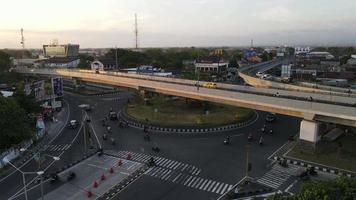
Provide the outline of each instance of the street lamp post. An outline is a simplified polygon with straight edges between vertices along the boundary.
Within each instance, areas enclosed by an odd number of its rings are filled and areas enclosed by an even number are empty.
[[[40,181],[41,193],[41,198],[42,200],[44,199],[43,184],[43,177],[44,171],[39,171],[37,172],[27,172],[23,173],[23,178],[25,194],[26,200],[27,200],[27,189],[26,187],[24,173],[36,174],[40,176],[41,183]],[[54,161],[56,161],[60,160],[60,157],[48,155],[49,154],[42,154],[39,152],[41,151],[37,152],[39,156],[39,160],[38,162],[39,166],[39,170],[41,166],[40,163],[41,155],[44,156],[50,157],[54,159]],[[34,151],[22,148],[19,150],[22,152],[29,151],[35,153]],[[13,165],[11,164],[16,169],[21,172],[23,172],[22,171]],[[9,161],[8,163],[10,163]]]

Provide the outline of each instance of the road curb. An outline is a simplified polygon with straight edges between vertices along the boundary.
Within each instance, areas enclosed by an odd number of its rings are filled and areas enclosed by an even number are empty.
[[[130,126],[130,127],[140,129],[144,129],[145,126],[149,127],[149,129],[156,132],[165,133],[182,133],[186,134],[205,133],[215,133],[239,129],[250,125],[256,122],[259,117],[258,113],[254,110],[254,116],[250,119],[247,121],[235,124],[232,124],[214,127],[189,128],[169,127],[162,127],[153,125],[145,124],[138,122],[134,119],[121,112],[119,116],[121,120],[122,120]]]
[[[315,169],[316,170],[333,174],[337,175],[344,176],[351,178],[356,178],[356,173],[354,172],[349,171],[341,169],[330,167],[325,166],[314,163],[309,162],[307,161],[295,159],[289,157],[287,158],[275,156],[273,159],[277,161],[284,160],[289,164],[291,164],[304,167],[314,167]]]

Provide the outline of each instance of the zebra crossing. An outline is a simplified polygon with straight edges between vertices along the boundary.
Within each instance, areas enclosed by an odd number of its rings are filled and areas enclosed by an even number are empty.
[[[166,168],[183,172],[194,175],[196,175],[200,174],[201,170],[201,169],[189,164],[161,157],[148,155],[147,154],[135,153],[127,151],[120,151],[116,153],[115,154],[120,157],[125,158],[126,158],[128,154],[132,154],[132,160],[139,162],[145,163],[146,162],[152,157],[153,157],[157,166],[160,167]]]
[[[270,171],[267,172],[267,173],[257,180],[257,182],[272,188],[276,189],[278,188],[286,182],[290,177],[295,176],[300,168],[300,167],[292,165],[290,165],[286,168],[279,166],[281,165],[275,164]]]
[[[215,181],[211,179],[204,178],[181,172],[161,167],[153,167],[146,171],[145,174],[149,176],[157,178],[162,180],[167,181],[178,184],[181,184],[187,187],[214,193],[221,195],[228,191],[232,189],[233,185],[217,181]]]
[[[52,145],[47,145],[47,146],[46,150],[49,151],[64,151],[70,148],[71,145],[69,144],[50,144]]]

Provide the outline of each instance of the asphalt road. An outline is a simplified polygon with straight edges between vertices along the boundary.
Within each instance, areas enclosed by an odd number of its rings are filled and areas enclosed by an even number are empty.
[[[253,170],[249,175],[253,177],[260,177],[269,170],[268,166],[270,162],[266,158],[287,141],[287,138],[292,134],[296,134],[299,129],[299,119],[278,115],[277,120],[272,124],[267,124],[267,129],[271,128],[275,131],[273,135],[265,134],[263,137],[265,142],[263,146],[258,145],[257,139],[251,143],[247,142],[247,135],[251,132],[256,139],[261,134],[260,128],[265,124],[265,113],[259,112],[259,120],[253,125],[238,130],[214,134],[197,134],[193,135],[175,134],[151,133],[151,141],[145,141],[143,138],[143,131],[131,128],[119,128],[116,122],[111,121],[110,124],[113,130],[109,137],[115,138],[117,144],[113,147],[109,141],[102,141],[104,149],[119,151],[127,151],[135,153],[155,156],[172,160],[188,164],[202,170],[197,177],[232,185],[239,181],[245,175],[246,145],[250,145],[249,152]],[[218,194],[188,187],[181,184],[176,184],[171,181],[163,180],[156,176],[145,175],[131,185],[117,196],[116,199],[150,199],[154,200],[161,199],[215,199],[219,196]],[[119,98],[119,101],[105,101],[98,104],[103,117],[111,107],[119,111],[126,102],[125,98]],[[96,121],[95,126],[99,135],[106,132],[100,121]],[[226,135],[231,135],[231,145],[223,145],[223,141]],[[161,152],[155,153],[150,149],[156,145],[161,149]],[[95,113],[96,117],[101,114]]]
[[[288,136],[296,133],[299,129],[299,119],[278,115],[276,122],[267,125],[267,129],[273,127],[274,135],[264,135],[264,146],[258,145],[257,139],[250,144],[247,140],[247,135],[252,132],[256,139],[261,133],[260,129],[265,123],[265,113],[259,112],[259,120],[251,126],[228,132],[213,134],[197,134],[193,135],[175,134],[151,133],[151,141],[144,141],[143,136],[143,131],[131,128],[119,128],[116,121],[109,121],[112,131],[108,136],[116,139],[115,147],[108,141],[102,141],[102,135],[106,130],[101,123],[101,119],[108,114],[110,107],[119,112],[126,103],[129,93],[124,91],[118,95],[106,95],[102,97],[88,97],[72,94],[66,94],[65,99],[69,102],[71,111],[70,119],[81,120],[81,111],[78,105],[84,103],[90,103],[94,108],[89,114],[104,150],[128,151],[133,153],[151,155],[169,160],[175,163],[184,163],[188,168],[194,166],[198,173],[194,174],[190,172],[184,173],[180,176],[177,169],[172,168],[172,177],[163,181],[163,173],[159,172],[154,175],[154,171],[143,176],[117,195],[114,199],[143,199],[147,200],[168,199],[215,199],[219,197],[219,193],[204,190],[203,185],[198,187],[189,187],[184,184],[191,176],[204,183],[214,182],[223,184],[221,190],[239,181],[245,174],[246,147],[249,143],[249,158],[252,164],[251,177],[260,177],[269,170],[267,157],[287,141]],[[79,135],[73,143],[61,156],[61,160],[55,163],[48,171],[54,171],[65,164],[81,157],[84,151],[83,136]],[[7,199],[15,194],[22,186],[20,173],[15,173],[0,183],[0,199]],[[67,145],[75,138],[77,130],[64,129],[60,136],[54,141],[52,145]],[[37,171],[37,164],[32,161],[22,169],[26,171]],[[30,199],[39,198],[39,186],[30,192]],[[222,145],[225,135],[231,135],[231,145]],[[59,185],[45,185],[45,193],[49,192]],[[162,152],[156,153],[151,151],[151,147],[155,145],[160,148]],[[61,151],[48,151],[52,155],[60,155]],[[168,166],[163,166],[163,170],[168,171]],[[28,183],[33,176],[26,179]],[[178,175],[174,181],[173,175]],[[216,185],[218,189],[221,185]],[[48,165],[44,162],[43,166]]]

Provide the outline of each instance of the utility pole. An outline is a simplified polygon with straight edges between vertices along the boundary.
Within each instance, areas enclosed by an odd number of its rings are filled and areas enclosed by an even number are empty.
[[[137,51],[138,47],[138,26],[137,19],[137,15],[135,12],[135,31],[134,29],[135,37],[135,48]]]

